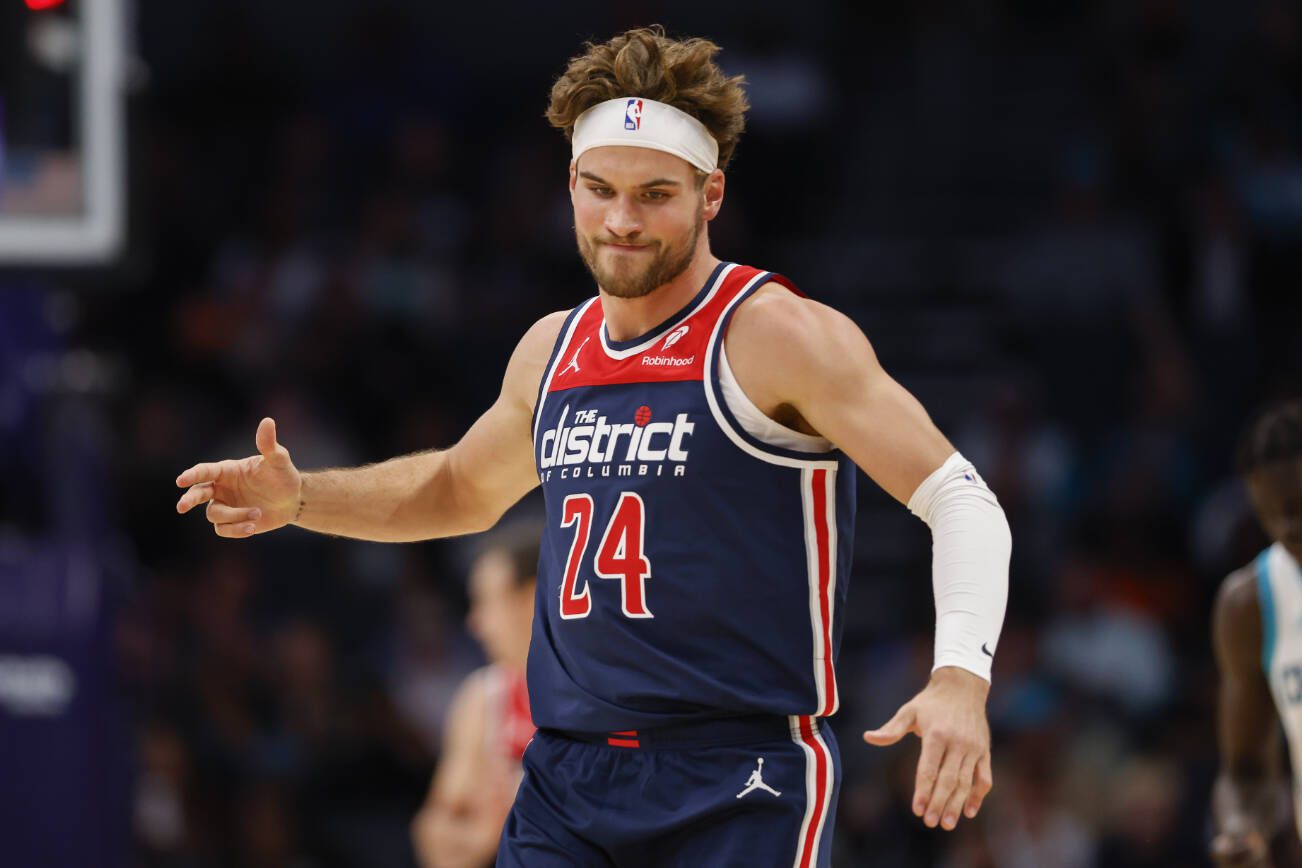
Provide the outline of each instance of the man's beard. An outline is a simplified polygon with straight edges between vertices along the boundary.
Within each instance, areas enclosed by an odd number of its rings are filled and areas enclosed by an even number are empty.
[[[650,263],[639,270],[624,268],[618,272],[601,266],[598,262],[599,244],[594,243],[576,230],[576,236],[580,254],[587,268],[604,291],[615,297],[630,299],[646,296],[658,287],[670,282],[682,274],[690,264],[695,252],[698,240],[705,223],[702,208],[684,245],[665,248],[661,242],[655,242],[659,249],[652,255]]]

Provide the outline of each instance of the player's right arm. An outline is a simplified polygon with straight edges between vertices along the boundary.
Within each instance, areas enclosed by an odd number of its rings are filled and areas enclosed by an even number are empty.
[[[254,438],[260,454],[241,459],[197,464],[178,476],[176,485],[187,489],[176,505],[180,514],[206,502],[206,515],[220,537],[243,538],[292,524],[321,533],[376,541],[405,542],[477,532],[491,527],[509,507],[538,484],[532,453],[531,421],[538,387],[565,316],[561,311],[540,319],[523,337],[510,358],[499,397],[456,445],[446,450],[421,452],[362,467],[302,473],[294,466],[287,449],[277,441],[274,420],[263,419]]]
[[[1217,833],[1212,842],[1211,855],[1218,868],[1258,868],[1270,865],[1269,844],[1276,827],[1276,770],[1280,746],[1276,711],[1262,665],[1262,623],[1255,566],[1248,566],[1227,577],[1218,593],[1213,612],[1213,645],[1221,680],[1218,698],[1218,739],[1221,761],[1213,793],[1213,810]]]

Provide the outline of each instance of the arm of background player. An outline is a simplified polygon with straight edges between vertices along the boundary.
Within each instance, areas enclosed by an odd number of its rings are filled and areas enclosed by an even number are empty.
[[[1268,866],[1267,850],[1277,824],[1276,799],[1278,782],[1275,773],[1279,759],[1279,734],[1276,710],[1262,666],[1262,626],[1255,565],[1230,574],[1221,586],[1213,610],[1213,644],[1221,681],[1218,697],[1218,739],[1221,762],[1213,793],[1213,811],[1218,833],[1212,843],[1212,854],[1218,866]]]
[[[566,313],[558,312],[539,320],[520,341],[510,359],[498,399],[455,446],[445,450],[418,453],[359,468],[326,470],[299,474],[290,461],[288,451],[276,441],[274,424],[264,420],[257,437],[260,455],[244,459],[196,465],[178,476],[177,485],[190,487],[177,504],[179,513],[208,502],[207,515],[220,536],[239,538],[276,529],[290,521],[306,529],[341,536],[378,541],[405,542],[477,532],[491,527],[509,507],[538,484],[532,453],[531,419],[537,388]],[[265,476],[277,472],[276,488],[263,485]],[[279,493],[274,501],[259,496],[266,489]],[[288,498],[278,497],[288,485]]]
[[[484,754],[484,729],[488,725],[485,673],[482,669],[467,678],[455,696],[447,717],[441,755],[425,802],[412,822],[411,831],[413,843],[421,868],[478,868],[492,861],[501,831],[501,817],[484,790],[492,770],[487,768]]]

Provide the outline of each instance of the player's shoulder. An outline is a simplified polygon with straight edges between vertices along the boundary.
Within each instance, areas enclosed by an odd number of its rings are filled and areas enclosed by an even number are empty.
[[[513,384],[519,388],[521,398],[531,402],[533,393],[552,353],[556,342],[571,310],[562,310],[547,314],[533,323],[519,340],[508,364],[507,375],[508,385]]]
[[[481,725],[491,701],[497,678],[494,667],[490,664],[470,672],[464,679],[454,693],[449,710],[449,717],[466,725],[477,727]]]
[[[740,303],[734,316],[734,320],[748,320],[771,328],[795,330],[802,326],[815,324],[824,319],[842,316],[834,308],[793,290],[783,283],[776,280],[768,280]]]
[[[521,339],[520,346],[535,351],[545,349],[548,356],[566,321],[574,309],[565,309],[549,313],[535,321],[525,333]]]
[[[863,360],[874,356],[863,332],[853,320],[831,306],[793,292],[781,283],[769,281],[741,303],[728,326],[727,351],[731,359],[758,364],[771,374],[785,371],[798,381],[807,380],[809,376],[836,375],[838,367],[859,366]]]
[[[1222,580],[1216,596],[1216,606],[1218,610],[1227,610],[1233,612],[1250,609],[1254,611],[1259,610],[1259,580],[1257,562],[1255,560],[1231,572]]]
[[[1244,650],[1253,653],[1262,633],[1262,617],[1257,564],[1255,560],[1228,574],[1222,581],[1217,593],[1213,609],[1213,631],[1222,643],[1229,643],[1228,648],[1242,644],[1247,646]]]
[[[826,340],[838,338],[843,332],[852,331],[862,339],[862,333],[850,318],[829,305],[797,293],[778,281],[768,281],[739,304],[728,327],[729,337],[736,335],[750,338],[763,343],[773,342],[773,347],[780,350],[784,346],[806,346],[826,348]]]

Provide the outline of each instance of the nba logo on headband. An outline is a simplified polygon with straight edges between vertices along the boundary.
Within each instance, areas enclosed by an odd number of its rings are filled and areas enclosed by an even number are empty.
[[[640,130],[643,103],[642,99],[634,98],[630,98],[627,102],[625,113],[624,129],[628,130]]]

